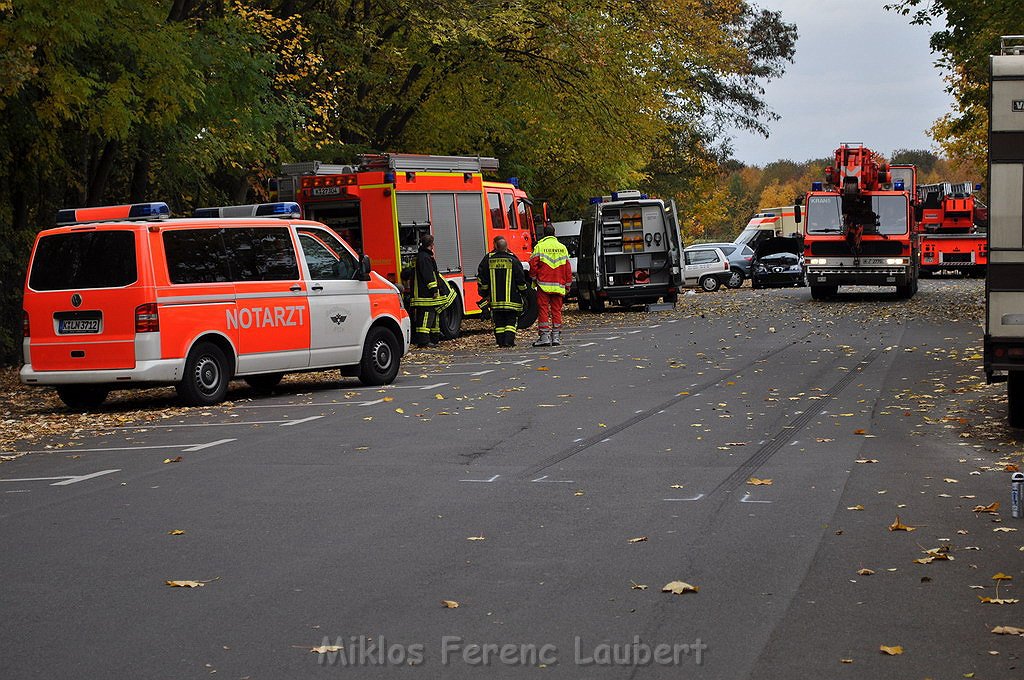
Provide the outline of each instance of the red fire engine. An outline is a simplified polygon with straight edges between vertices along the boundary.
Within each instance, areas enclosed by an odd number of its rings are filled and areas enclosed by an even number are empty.
[[[918,192],[919,228],[921,232],[921,275],[929,275],[942,271],[954,271],[969,275],[979,275],[984,273],[988,261],[987,234],[979,231],[978,226],[987,227],[987,208],[976,199],[973,192],[981,187],[971,182],[954,184],[946,182],[937,184],[919,185]]]
[[[910,298],[917,292],[918,266],[918,246],[911,198],[915,190],[913,184],[916,174],[911,166],[899,166],[890,177],[890,169],[861,144],[843,144],[836,150],[834,164],[825,170],[826,184],[814,181],[811,191],[806,194],[804,236],[806,272],[813,299],[825,299],[834,296],[841,285],[895,286],[899,297]]]
[[[459,299],[441,315],[442,336],[450,338],[458,336],[463,315],[479,315],[476,268],[498,234],[506,238],[511,251],[526,263],[532,251],[534,222],[529,197],[512,177],[508,183],[485,181],[482,173],[498,171],[498,162],[495,158],[396,154],[361,155],[359,165],[328,164],[317,161],[285,164],[276,183],[278,200],[298,202],[304,218],[326,224],[360,252],[370,256],[374,270],[400,286],[402,269],[413,260],[421,234],[429,232],[435,236],[435,257],[440,272],[457,291]],[[530,305],[520,320],[520,327],[529,327],[536,316],[536,305]]]

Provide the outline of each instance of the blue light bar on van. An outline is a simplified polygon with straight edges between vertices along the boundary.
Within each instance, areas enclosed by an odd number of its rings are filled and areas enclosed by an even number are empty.
[[[602,203],[602,197],[591,197],[589,200],[589,204],[593,205]]]
[[[823,189],[823,183],[820,181],[814,181],[811,186],[811,190],[814,191],[822,191]]]
[[[898,179],[893,182],[893,189],[896,191],[904,191],[905,187],[904,181],[902,179]]]
[[[65,225],[96,222],[163,219],[169,217],[170,211],[166,203],[160,202],[148,202],[150,203],[130,204],[70,209],[62,209],[57,212],[56,219],[56,225]]]
[[[982,184],[978,183],[974,185],[974,190],[977,191],[981,191],[983,187],[982,188]]]
[[[518,177],[509,177],[508,180],[508,184],[510,184],[514,187],[518,188],[520,184],[520,181]]]
[[[296,218],[301,218],[301,209],[297,202],[280,202],[274,203],[260,204],[256,210],[256,216],[265,216]]]
[[[297,219],[301,217],[301,210],[298,204],[294,202],[278,202],[276,203],[252,204],[197,208],[193,212],[193,217],[200,218],[264,217],[290,218]]]

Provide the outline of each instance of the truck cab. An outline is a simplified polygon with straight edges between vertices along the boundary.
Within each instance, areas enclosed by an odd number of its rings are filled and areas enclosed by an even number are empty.
[[[673,304],[683,283],[681,239],[674,201],[669,203],[643,195],[638,191],[618,191],[609,196],[591,199],[591,210],[582,222],[578,266],[579,305],[582,310],[601,312],[608,302],[622,305],[655,303],[660,299]]]

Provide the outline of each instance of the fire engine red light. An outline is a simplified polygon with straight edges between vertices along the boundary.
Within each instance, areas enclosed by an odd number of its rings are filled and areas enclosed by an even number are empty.
[[[313,184],[313,179],[309,177],[303,177],[301,181],[301,188],[310,188]]]
[[[159,320],[157,303],[147,303],[136,307],[135,313],[135,333],[150,332],[155,332],[159,331]]]
[[[998,347],[1000,348],[995,348],[993,354],[994,352],[995,357],[999,358],[1003,358],[1005,356],[1006,352],[1004,348]]]

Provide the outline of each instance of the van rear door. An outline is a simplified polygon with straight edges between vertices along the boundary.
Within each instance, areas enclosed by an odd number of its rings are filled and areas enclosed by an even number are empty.
[[[24,306],[28,315],[30,332],[28,363],[37,371],[128,369],[135,367],[135,308],[151,301],[152,292],[141,279],[140,236],[134,228],[78,227],[40,234],[35,244],[26,283]]]

